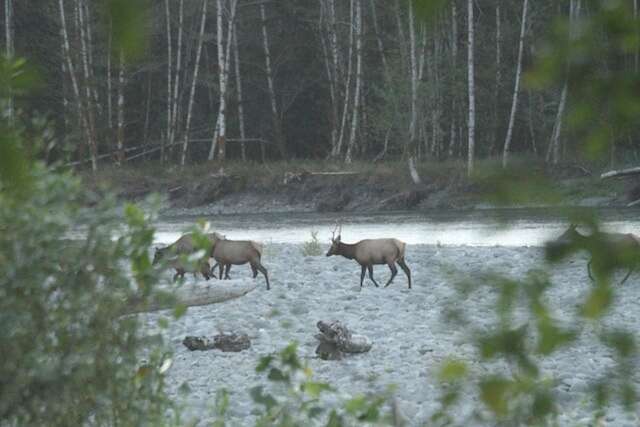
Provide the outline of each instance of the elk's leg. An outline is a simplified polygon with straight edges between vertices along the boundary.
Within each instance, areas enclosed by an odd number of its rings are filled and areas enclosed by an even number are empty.
[[[227,264],[225,267],[225,277],[223,277],[227,280],[230,280],[229,272],[231,267],[231,264]]]
[[[256,267],[252,264],[251,265],[252,273],[252,277],[255,279],[257,277],[258,271]]]
[[[404,261],[404,259],[398,259],[397,262],[399,266],[400,266],[407,276],[408,280],[408,288],[411,289],[411,273],[409,268]]]
[[[393,261],[387,264],[391,270],[391,276],[388,282],[386,283],[385,288],[389,286],[397,274],[397,269]]]
[[[221,279],[219,280],[223,280],[224,274],[224,264],[222,262],[218,262],[219,270],[219,276],[217,276]]]
[[[634,270],[635,269],[635,265],[634,267],[631,267],[628,272],[624,279],[620,282],[620,285],[624,284],[625,282],[629,277]]]
[[[216,262],[210,270],[210,277],[217,278],[215,274],[215,270],[219,265],[220,264]]]
[[[595,280],[592,275],[591,264],[592,266],[592,260],[589,260],[588,264],[587,265],[588,274],[589,278],[593,281],[595,281]]]
[[[179,268],[175,270],[177,271],[176,272],[173,278],[174,283],[177,279],[179,277],[182,279],[184,276],[185,272],[183,269]]]
[[[366,270],[366,266],[362,265],[361,268],[361,275],[360,286],[362,289],[363,285],[363,281],[365,276]]]
[[[200,271],[204,278],[208,281],[210,278],[210,267],[208,262],[204,262],[201,267],[201,269]]]
[[[373,267],[374,266],[370,265],[366,268],[368,268],[369,276],[372,281],[376,287],[379,287],[378,283],[375,280],[373,276]]]
[[[268,273],[265,267],[263,266],[259,263],[255,264],[251,264],[252,268],[252,269],[260,271],[264,276],[266,281],[267,286],[267,290],[271,289],[270,288],[269,280],[268,277]]]

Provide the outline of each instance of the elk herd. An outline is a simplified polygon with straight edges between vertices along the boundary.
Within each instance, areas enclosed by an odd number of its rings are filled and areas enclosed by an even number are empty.
[[[183,278],[186,271],[194,274],[201,273],[206,280],[215,277],[215,267],[219,268],[218,279],[230,279],[229,272],[232,265],[241,265],[249,263],[255,279],[259,271],[264,276],[268,291],[270,287],[268,272],[261,262],[263,251],[262,243],[245,240],[241,241],[231,240],[218,233],[210,233],[205,235],[207,242],[205,256],[195,263],[185,262],[181,257],[192,255],[199,249],[193,234],[185,234],[173,243],[163,248],[156,248],[153,260],[154,265],[164,260],[165,265],[175,270],[174,281],[179,278]],[[391,276],[385,286],[389,286],[398,272],[396,264],[404,271],[408,280],[408,288],[411,288],[411,272],[405,261],[405,252],[406,244],[400,240],[392,238],[380,239],[366,239],[353,244],[343,243],[341,239],[341,224],[332,231],[331,247],[325,256],[340,255],[348,259],[354,259],[361,267],[360,287],[362,288],[366,270],[375,287],[379,286],[373,276],[373,266],[387,264],[391,272]],[[212,267],[209,262],[210,257],[214,259],[216,263]],[[338,236],[334,235],[338,229]]]
[[[258,242],[246,240],[231,240],[218,233],[206,234],[207,243],[206,256],[194,264],[184,262],[181,256],[193,255],[197,250],[193,234],[186,234],[170,245],[156,250],[152,264],[164,261],[165,265],[175,270],[174,281],[188,272],[202,274],[206,280],[215,276],[215,267],[219,268],[218,279],[230,279],[229,273],[231,266],[249,264],[255,280],[259,271],[264,276],[268,291],[270,287],[268,273],[261,261],[263,246]],[[599,271],[626,268],[628,272],[620,284],[625,282],[640,263],[640,237],[633,234],[611,233],[596,231],[589,235],[583,235],[577,229],[576,225],[571,224],[568,229],[557,238],[547,242],[547,256],[559,258],[576,251],[584,250],[592,254],[587,266],[588,277],[593,281],[592,265],[596,266]],[[397,264],[407,276],[408,288],[412,287],[411,272],[405,261],[406,243],[394,238],[366,239],[352,244],[341,242],[341,225],[336,225],[332,233],[331,244],[326,257],[337,255],[356,261],[361,268],[360,287],[362,287],[366,272],[375,286],[379,286],[373,275],[373,265],[388,265],[391,275],[385,286],[389,286],[398,273]],[[212,267],[209,262],[210,257],[216,261]]]

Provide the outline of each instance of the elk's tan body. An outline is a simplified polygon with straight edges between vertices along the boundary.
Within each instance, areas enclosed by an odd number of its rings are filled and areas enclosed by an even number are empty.
[[[236,241],[224,239],[216,241],[212,249],[211,255],[219,265],[220,271],[219,277],[223,279],[223,269],[225,279],[229,279],[228,275],[231,265],[242,265],[248,263],[250,264],[254,279],[257,275],[258,270],[265,276],[268,291],[270,288],[267,269],[261,264],[262,246],[260,243],[252,241]]]
[[[628,267],[628,271],[621,284],[625,282],[640,263],[640,238],[632,233],[614,233],[597,231],[591,235],[583,235],[577,229],[576,225],[571,224],[567,230],[555,240],[548,243],[547,246],[551,251],[565,251],[572,247],[589,251],[592,255],[587,265],[588,274],[590,279],[594,280],[591,271],[591,266],[594,260],[593,253],[602,252],[609,258],[617,261],[620,266]]]
[[[184,276],[185,272],[189,272],[193,273],[195,278],[196,273],[200,272],[208,281],[211,276],[211,269],[208,260],[204,259],[197,264],[196,268],[180,261],[179,257],[182,255],[189,255],[195,252],[196,248],[193,239],[193,235],[189,233],[182,236],[172,244],[164,248],[158,248],[155,252],[153,262],[154,265],[162,259],[168,259],[167,264],[176,270],[173,280]],[[207,250],[209,253],[216,242],[225,238],[223,235],[214,232],[206,235],[211,245]]]
[[[378,284],[373,277],[373,265],[380,265],[384,264],[388,265],[391,271],[391,276],[385,287],[389,286],[395,277],[397,273],[396,263],[400,266],[407,276],[408,280],[408,288],[411,289],[411,275],[410,270],[404,261],[406,244],[400,240],[392,238],[372,239],[366,239],[353,244],[349,244],[341,242],[341,237],[339,234],[337,238],[332,238],[332,246],[325,256],[340,255],[348,259],[354,259],[361,267],[361,275],[360,286],[362,287],[366,271],[368,270],[370,278],[377,288]]]

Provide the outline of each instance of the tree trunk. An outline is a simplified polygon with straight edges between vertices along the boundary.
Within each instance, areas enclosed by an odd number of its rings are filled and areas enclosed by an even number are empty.
[[[168,139],[170,146],[169,151],[173,153],[173,145],[175,141],[177,132],[177,124],[180,84],[181,80],[182,58],[182,43],[183,33],[184,11],[184,0],[180,0],[179,4],[178,29],[176,52],[176,57],[175,74],[173,80],[173,91],[172,100],[171,119],[170,134]]]
[[[414,21],[413,2],[409,0],[409,27],[410,49],[409,55],[410,59],[411,81],[411,114],[409,130],[409,140],[405,147],[408,159],[409,168],[411,177],[414,184],[420,184],[421,181],[416,168],[415,163],[416,150],[418,145],[417,140],[418,121],[417,100],[417,84],[418,76],[416,50],[415,23]]]
[[[65,13],[63,0],[58,0],[61,22],[61,29],[63,41],[63,47],[66,64],[72,84],[73,93],[75,98],[78,115],[82,130],[85,135],[87,144],[89,145],[91,153],[92,170],[97,170],[97,161],[96,150],[93,149],[89,131],[89,127],[79,88],[78,80],[71,56],[68,32],[67,30]]]
[[[497,144],[499,125],[499,104],[502,80],[501,73],[501,46],[502,42],[501,27],[501,15],[500,4],[499,0],[496,4],[495,13],[496,38],[495,53],[496,57],[495,84],[495,88],[493,96],[493,133],[489,153],[493,156]]]
[[[7,59],[13,59],[14,55],[14,37],[13,0],[5,0],[5,51]],[[7,113],[10,121],[13,121],[14,113],[14,101],[11,89],[11,87],[8,87],[9,93],[7,109]]]
[[[121,47],[119,55],[119,67],[118,88],[117,109],[118,107],[117,116],[118,123],[117,134],[117,161],[119,166],[124,160],[124,88],[125,84],[124,71],[125,64],[124,59],[124,53]]]
[[[183,140],[181,159],[181,166],[185,166],[188,148],[189,135],[191,119],[195,95],[195,90],[198,78],[199,68],[199,64],[200,62],[206,22],[207,4],[207,0],[203,0],[203,3],[201,15],[200,29],[196,51],[196,56],[190,92],[185,126]]]
[[[362,74],[362,19],[361,0],[355,0],[356,2],[355,32],[356,42],[356,75],[354,99],[351,124],[351,130],[350,137],[345,158],[346,163],[352,163],[352,153],[356,139],[356,134],[358,123],[360,104],[360,93]]]
[[[91,88],[92,84],[89,66],[88,51],[86,29],[86,20],[84,14],[84,9],[81,4],[80,0],[76,0],[76,11],[79,21],[81,58],[83,67],[84,79],[84,104],[87,126],[87,136],[89,143],[92,161],[92,170],[97,170],[97,140],[95,122],[95,113],[96,107],[93,103],[92,92]]]
[[[559,162],[560,154],[560,138],[562,127],[562,122],[566,103],[568,84],[566,80],[565,81],[561,94],[561,95],[557,113],[552,133],[552,137],[546,157],[548,162],[551,156],[552,163],[555,165]]]
[[[169,301],[165,298],[157,300],[153,300],[144,305],[134,299],[127,301],[122,313],[123,315],[150,312],[168,309],[172,309],[178,304],[188,307],[214,304],[241,297],[254,290],[257,286],[256,281],[245,283],[234,283],[227,281],[216,281],[212,284],[206,283],[186,283],[178,287],[172,287],[169,291],[174,301]]]
[[[109,138],[112,138],[113,126],[112,89],[112,50],[113,28],[111,18],[109,21],[109,30],[107,46],[107,56],[106,54],[107,67],[107,123]]]
[[[468,119],[468,174],[470,177],[473,173],[474,160],[475,142],[475,102],[474,61],[474,4],[473,0],[468,0],[468,96],[469,100]]]
[[[522,18],[519,43],[517,64],[513,96],[510,116],[507,133],[504,145],[503,153],[502,166],[506,167],[508,163],[508,159],[514,124],[517,107],[519,92],[520,79],[521,75],[523,51],[526,23],[528,0],[524,0],[523,3]]]
[[[234,27],[233,36],[234,64],[235,62],[236,91],[237,96],[239,128],[241,143],[241,157],[243,161],[246,161],[246,149],[244,141],[246,137],[245,130],[244,114],[241,72],[239,58],[237,34],[237,27]]]
[[[377,20],[377,16],[375,4],[375,0],[370,1],[372,20],[374,32],[376,39],[378,49],[381,59],[383,68],[383,72],[386,79],[390,78],[389,69],[385,52],[384,47],[383,41],[379,30]]]
[[[350,91],[352,72],[352,64],[354,36],[354,4],[354,0],[350,0],[350,34],[349,41],[348,60],[347,71],[344,94],[344,103],[340,128],[336,150],[333,154],[334,157],[341,156],[343,141],[346,126],[350,97]]]
[[[265,56],[265,65],[267,77],[268,89],[270,99],[275,141],[282,159],[287,159],[287,152],[278,111],[273,80],[272,64],[270,49],[267,27],[265,4],[261,2],[260,6],[260,10],[262,26],[263,45]]]
[[[172,53],[171,20],[169,0],[165,0],[166,34],[167,32],[167,114],[166,133],[165,138],[166,144],[163,142],[161,146],[161,164],[165,158],[165,145],[169,145],[171,142],[171,133],[172,111],[172,78],[173,74],[172,67],[173,60]]]

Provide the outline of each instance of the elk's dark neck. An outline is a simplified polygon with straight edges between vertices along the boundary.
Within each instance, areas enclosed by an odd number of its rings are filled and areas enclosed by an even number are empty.
[[[355,253],[357,244],[350,244],[342,243],[342,241],[339,245],[339,254],[348,259],[354,259],[355,257]]]

